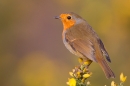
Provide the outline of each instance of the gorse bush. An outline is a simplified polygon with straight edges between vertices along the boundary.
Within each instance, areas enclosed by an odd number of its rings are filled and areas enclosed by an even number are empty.
[[[91,84],[89,80],[88,80],[92,75],[92,71],[91,73],[86,65],[90,62],[83,62],[83,61],[80,57],[79,61],[80,65],[71,70],[73,71],[71,72],[69,72],[69,73],[71,77],[71,78],[68,79],[67,85],[72,86],[90,86]],[[113,81],[111,82],[111,86],[124,86],[124,82],[125,82],[127,78],[128,77],[123,75],[125,74],[121,73],[120,76],[120,83],[118,84]],[[106,84],[105,86],[107,86]]]

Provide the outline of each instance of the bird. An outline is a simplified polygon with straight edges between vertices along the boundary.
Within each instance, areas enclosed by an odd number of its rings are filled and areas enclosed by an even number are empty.
[[[63,25],[63,29],[62,36],[63,42],[66,48],[73,54],[79,57],[87,60],[93,62],[97,62],[100,66],[105,74],[105,75],[107,79],[111,78],[115,78],[115,74],[114,73],[109,66],[107,62],[111,62],[111,60],[108,53],[107,52],[105,48],[103,43],[97,34],[94,30],[88,23],[87,21],[77,14],[72,12],[67,12],[69,13],[63,13],[58,16],[55,17],[55,19],[60,19]]]

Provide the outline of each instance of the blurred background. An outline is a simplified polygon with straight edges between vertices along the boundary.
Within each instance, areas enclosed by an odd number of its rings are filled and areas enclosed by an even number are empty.
[[[62,41],[62,28],[63,30],[62,24],[60,20],[55,20],[54,17],[62,13],[70,12],[74,12],[78,14],[88,21],[89,24],[93,27],[100,37],[104,43],[107,50],[111,58],[112,62],[110,65],[112,69],[116,75],[116,79],[106,79],[105,75],[97,63],[93,63],[90,67],[90,69],[93,74],[91,78],[89,79],[92,85],[93,86],[103,86],[105,85],[110,86],[110,82],[113,80],[119,83],[119,76],[121,72],[128,76],[128,80],[126,81],[125,86],[127,86],[130,84],[129,80],[130,72],[130,67],[129,69],[130,63],[130,0],[0,0],[0,86],[59,86],[67,86],[66,83],[69,77],[69,73],[75,66],[79,65],[78,58],[70,53],[65,47]]]

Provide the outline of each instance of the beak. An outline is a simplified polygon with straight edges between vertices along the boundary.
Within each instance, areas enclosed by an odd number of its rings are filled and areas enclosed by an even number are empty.
[[[53,17],[56,19],[60,19],[60,17],[58,16]]]

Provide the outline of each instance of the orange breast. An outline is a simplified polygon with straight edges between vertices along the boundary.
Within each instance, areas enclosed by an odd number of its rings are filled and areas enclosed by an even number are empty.
[[[71,28],[75,23],[75,21],[73,20],[62,20],[63,24],[64,30]]]

